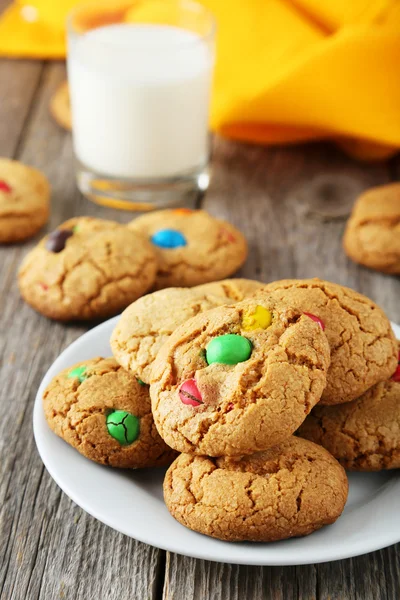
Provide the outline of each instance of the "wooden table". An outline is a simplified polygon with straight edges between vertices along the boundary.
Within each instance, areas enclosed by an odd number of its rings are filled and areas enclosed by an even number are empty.
[[[400,596],[400,545],[357,558],[332,563],[297,567],[246,567],[200,561],[160,551],[115,532],[88,515],[63,494],[47,473],[37,453],[32,432],[32,411],[35,395],[44,373],[61,351],[87,329],[86,325],[63,325],[50,321],[31,310],[19,297],[16,280],[16,272],[21,259],[37,240],[24,244],[0,248],[0,392],[1,400],[0,437],[1,449],[0,472],[0,596],[2,600],[22,599],[117,600],[197,600],[322,599],[397,600]],[[400,164],[398,160],[372,165],[360,164],[349,159],[329,144],[269,149],[215,139],[212,184],[201,205],[215,215],[227,218],[244,231],[250,243],[250,257],[239,275],[267,281],[285,277],[305,277],[318,276],[353,287],[381,304],[391,319],[400,322],[400,279],[368,271],[348,261],[340,247],[344,221],[321,216],[320,209],[336,207],[341,200],[350,200],[363,188],[400,178]],[[52,215],[48,231],[72,215],[89,214],[128,219],[132,216],[100,209],[81,197],[74,182],[71,136],[54,123],[48,112],[49,99],[56,86],[65,76],[64,64],[21,61],[0,61],[0,155],[20,159],[43,170],[52,183]]]

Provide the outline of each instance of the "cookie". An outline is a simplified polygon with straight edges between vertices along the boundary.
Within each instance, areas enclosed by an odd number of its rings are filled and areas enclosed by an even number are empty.
[[[230,306],[225,305],[197,315],[178,328],[163,345],[153,365],[150,392],[154,419],[159,433],[168,444],[178,451],[213,456],[233,456],[249,454],[269,448],[289,437],[299,426],[320,398],[326,383],[326,375],[330,360],[329,346],[325,335],[317,323],[299,312],[259,294],[256,303],[252,298]]]
[[[3,158],[0,158],[0,243],[9,243],[22,241],[35,235],[43,226],[47,222],[49,215],[50,186],[44,174],[33,168],[16,161]]]
[[[88,217],[79,217],[67,221],[52,233],[44,238],[25,258],[19,270],[19,286],[22,296],[34,309],[50,318],[66,321],[71,320],[84,320],[111,316],[127,306],[150,288],[153,284],[157,268],[155,255],[150,244],[138,234],[117,223]]]
[[[373,385],[390,377],[397,367],[397,344],[388,319],[382,310],[370,299],[344,286],[317,279],[306,280],[283,280],[267,284],[263,289],[277,301],[284,301],[293,307],[320,319],[331,348],[331,365],[328,372],[327,385],[322,395],[321,404],[338,404],[351,401],[357,398]]]
[[[197,314],[218,306],[240,300],[253,293],[263,285],[258,282],[249,280],[239,279],[206,284],[192,288],[169,288],[155,292],[137,300],[124,311],[111,337],[111,345],[114,356],[121,365],[135,374],[145,383],[150,383],[152,365],[159,350],[163,344],[178,326]]]
[[[46,420],[53,431],[87,458],[101,464],[124,468],[152,467],[170,464],[176,455],[163,441],[158,434],[153,421],[148,387],[139,384],[135,377],[119,366],[113,358],[105,359],[101,357],[79,363],[63,371],[54,378],[45,390],[43,397],[43,404]]]
[[[67,81],[63,81],[59,86],[54,93],[51,99],[49,108],[51,114],[57,123],[62,127],[68,130],[72,130],[72,119],[71,110],[69,89]]]
[[[391,379],[377,384],[371,388],[359,398],[349,403],[335,406],[316,406],[298,430],[298,435],[322,445],[348,470],[361,471],[375,471],[400,468],[400,362],[396,372]]]
[[[149,213],[133,220],[128,225],[132,230],[141,232],[150,240],[156,250],[159,266],[155,285],[156,289],[185,286],[189,287],[225,278],[237,271],[247,258],[247,244],[243,235],[231,224],[213,217],[203,210],[179,209],[165,210]]]
[[[390,274],[400,274],[400,183],[394,183],[373,188],[363,193],[356,202],[346,227],[343,242],[345,252],[352,260],[367,267]]]
[[[241,458],[212,458],[187,454],[180,455],[168,469],[164,482],[164,498],[169,511],[174,518],[186,527],[209,536],[228,541],[246,541],[267,542],[307,535],[335,521],[343,511],[348,496],[348,481],[344,470],[334,458],[323,448],[306,440],[291,437],[280,444],[264,452]]]

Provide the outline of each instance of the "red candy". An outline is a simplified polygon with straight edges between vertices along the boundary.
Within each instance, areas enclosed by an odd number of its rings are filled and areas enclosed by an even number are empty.
[[[325,325],[323,321],[318,317],[310,313],[305,312],[304,314],[314,321],[318,323],[322,330],[323,332],[325,329]]]
[[[188,379],[181,384],[179,391],[179,397],[183,404],[184,404],[196,407],[203,403],[201,394],[197,386],[195,379]]]
[[[227,406],[227,412],[229,412],[234,409],[234,405],[231,401]]]
[[[400,365],[398,365],[395,372],[392,377],[392,380],[395,382],[400,382]]]
[[[4,180],[0,180],[0,191],[4,192],[9,193],[13,190],[12,189]]]
[[[42,282],[39,283],[40,287],[44,290],[42,291],[48,291],[49,288],[48,285]]]
[[[398,365],[395,372],[392,377],[391,379],[396,382],[400,382],[400,353],[399,351],[398,360]]]

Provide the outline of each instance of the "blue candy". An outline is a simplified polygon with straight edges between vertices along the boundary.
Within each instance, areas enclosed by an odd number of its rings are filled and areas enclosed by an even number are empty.
[[[151,242],[155,245],[163,248],[174,249],[172,248],[182,247],[187,245],[186,239],[182,233],[176,230],[172,229],[163,229],[155,233],[151,238]]]

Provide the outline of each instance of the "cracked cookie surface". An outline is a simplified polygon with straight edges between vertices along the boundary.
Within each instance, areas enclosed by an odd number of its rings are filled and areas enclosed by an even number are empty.
[[[60,320],[82,320],[107,317],[117,313],[143,294],[152,286],[157,268],[155,256],[151,246],[145,239],[115,222],[85,217],[78,217],[65,222],[54,232],[42,240],[25,258],[19,270],[19,288],[24,299],[35,309],[48,317]],[[61,241],[51,236],[60,236],[60,232],[69,234],[62,249],[49,250],[50,245]]]
[[[119,366],[113,358],[106,359],[98,357],[87,361],[81,362],[61,372],[50,382],[43,395],[43,405],[46,419],[51,429],[60,437],[89,459],[102,464],[124,468],[136,468],[168,465],[177,456],[161,439],[154,425],[148,388],[139,384],[134,376]],[[112,424],[126,423],[122,444],[109,433],[107,426],[107,419]],[[132,415],[136,423],[136,429],[129,430],[126,414]],[[114,411],[122,411],[124,416],[113,419]]]
[[[385,469],[391,469],[400,468],[400,381],[391,380],[381,382],[364,393],[360,398],[349,403],[335,406],[316,406],[298,430],[298,435],[319,444],[327,449],[347,470],[362,471],[379,471]]]
[[[267,284],[264,288],[265,292],[271,295],[274,299],[287,302],[290,306],[317,316],[323,321],[331,350],[331,363],[327,378],[327,385],[322,395],[321,404],[338,404],[351,401],[357,398],[373,385],[390,377],[397,367],[397,343],[389,321],[383,311],[370,299],[344,286],[317,279],[306,280],[283,280]]]
[[[111,345],[114,356],[122,366],[136,374],[145,384],[150,382],[152,365],[160,348],[177,327],[192,317],[206,310],[225,304],[230,304],[252,294],[263,286],[257,281],[241,279],[234,279],[201,285],[193,288],[169,288],[149,294],[137,300],[125,310],[113,332],[111,339]]]
[[[354,261],[372,269],[393,274],[400,274],[400,183],[393,183],[368,190],[361,195],[356,202],[346,227],[343,243],[346,254]]]
[[[249,541],[266,542],[307,535],[325,525],[331,524],[341,515],[347,499],[348,484],[345,472],[336,460],[322,447],[300,438],[291,437],[284,442],[264,452],[241,458],[212,458],[187,454],[181,454],[168,469],[164,482],[164,498],[169,511],[180,523],[191,529],[209,536],[228,541]]]
[[[178,209],[173,209],[153,212],[132,220],[128,225],[132,230],[140,232],[153,242],[159,265],[154,289],[181,286],[191,287],[231,276],[245,261],[247,256],[247,243],[242,233],[229,223],[215,218],[202,210]]]
[[[49,216],[49,208],[50,186],[44,174],[33,168],[16,161],[0,158],[0,243],[9,243],[21,241],[31,237],[38,232],[47,221]]]
[[[169,445],[179,451],[213,456],[250,454],[270,447],[284,440],[296,430],[319,399],[326,384],[326,374],[330,359],[329,347],[325,334],[313,320],[281,303],[259,294],[256,303],[251,299],[229,306],[222,306],[197,315],[178,328],[161,348],[153,365],[150,390],[154,420],[161,435]],[[255,326],[253,317],[261,312],[272,317],[264,328]],[[218,352],[222,356],[218,363]]]

